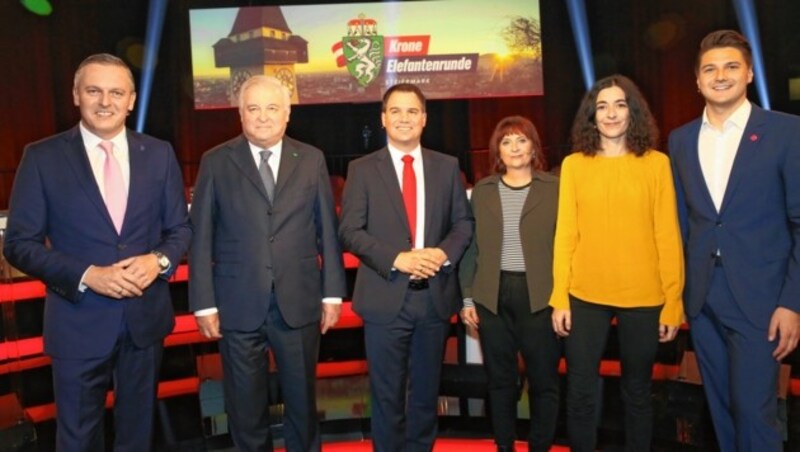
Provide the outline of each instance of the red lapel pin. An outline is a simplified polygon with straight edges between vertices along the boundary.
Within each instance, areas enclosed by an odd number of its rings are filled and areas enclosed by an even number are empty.
[[[752,134],[750,137],[750,141],[752,142],[756,142],[758,139],[758,135],[756,134]]]

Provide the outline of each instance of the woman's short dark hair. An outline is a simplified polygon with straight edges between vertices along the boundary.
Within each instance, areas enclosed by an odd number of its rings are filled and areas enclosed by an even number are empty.
[[[594,155],[601,151],[601,142],[595,119],[597,98],[601,90],[615,86],[620,88],[624,93],[629,112],[629,121],[625,137],[626,145],[629,151],[639,156],[643,155],[648,149],[652,149],[656,145],[658,138],[658,130],[646,100],[636,85],[627,77],[617,74],[598,80],[584,96],[581,103],[572,126],[571,134],[572,152],[581,152],[587,155]]]
[[[494,173],[505,174],[507,169],[500,156],[499,147],[501,142],[505,136],[512,134],[518,134],[523,135],[531,141],[532,145],[532,154],[531,165],[534,170],[546,171],[547,167],[547,161],[542,149],[541,141],[537,130],[532,122],[528,119],[521,116],[509,116],[500,120],[495,128],[489,143],[490,160],[494,162]]]

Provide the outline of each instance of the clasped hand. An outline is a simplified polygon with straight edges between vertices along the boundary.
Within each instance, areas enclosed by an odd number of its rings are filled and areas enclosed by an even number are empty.
[[[86,272],[83,283],[89,288],[95,292],[111,298],[118,299],[130,297],[141,296],[143,292],[156,278],[160,272],[157,255],[152,254],[146,254],[128,258],[108,266],[91,266]]]
[[[444,251],[438,248],[423,248],[421,249],[413,249],[408,251],[400,252],[397,256],[393,264],[394,268],[413,277],[424,279],[435,276],[442,266],[447,260],[447,256]]]

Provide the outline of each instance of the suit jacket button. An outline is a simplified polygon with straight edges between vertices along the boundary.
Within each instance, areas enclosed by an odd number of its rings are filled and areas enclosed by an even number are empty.
[[[722,227],[723,225],[724,224],[720,221],[718,221],[717,223],[716,221],[716,226],[718,227]]]
[[[118,244],[117,247],[118,250],[123,250],[128,246],[125,244]]]
[[[269,242],[272,242],[270,243],[274,242],[274,236],[270,236],[272,237],[269,237]]]

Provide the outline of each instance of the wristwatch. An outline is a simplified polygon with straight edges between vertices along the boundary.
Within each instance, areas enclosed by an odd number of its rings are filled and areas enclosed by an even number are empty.
[[[157,258],[157,262],[159,266],[162,273],[168,270],[171,264],[169,258],[159,251],[151,251]]]

